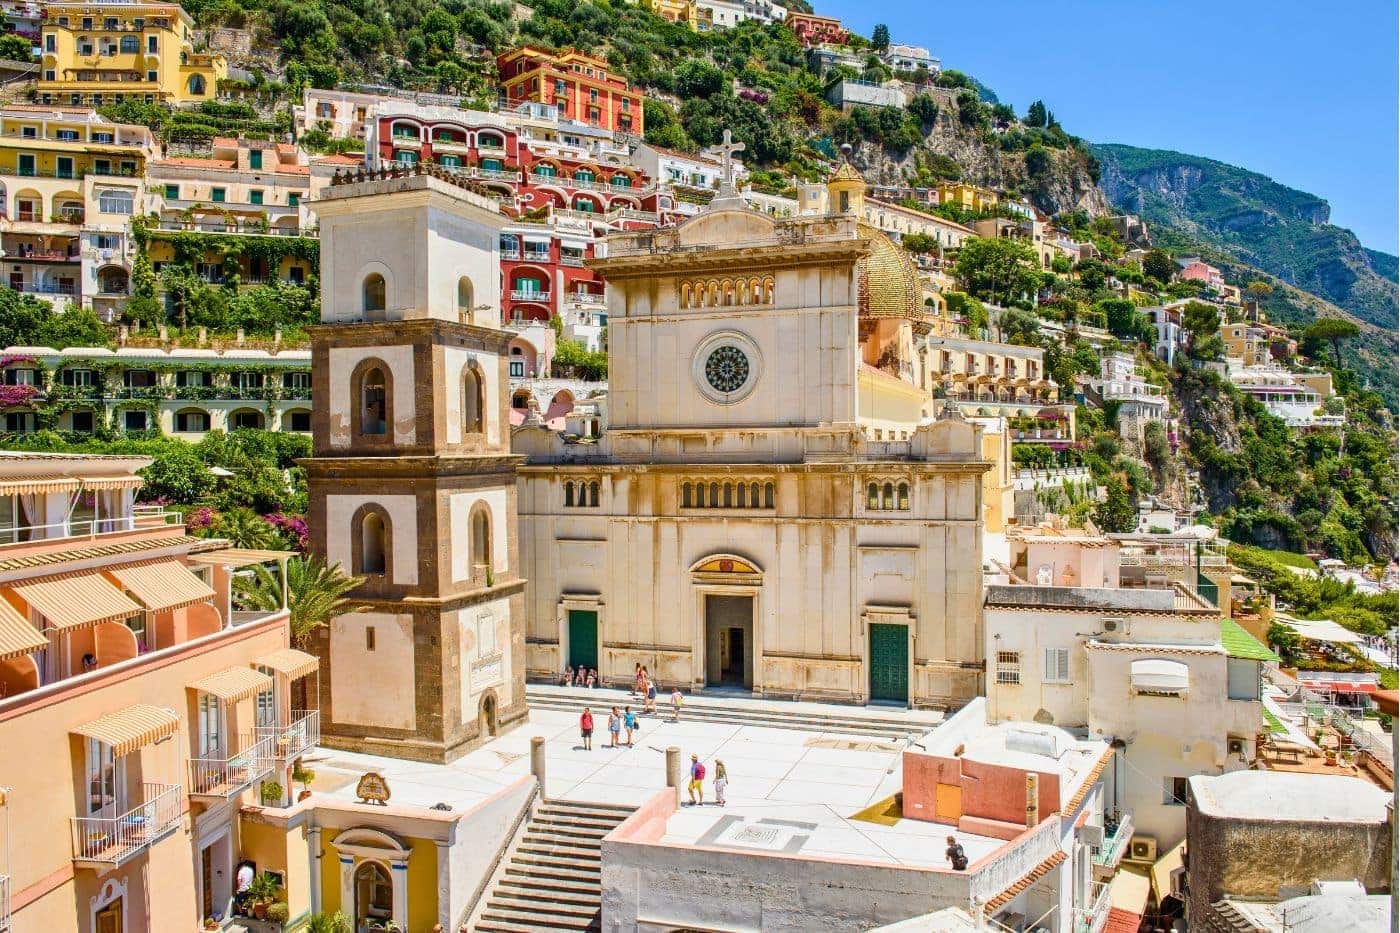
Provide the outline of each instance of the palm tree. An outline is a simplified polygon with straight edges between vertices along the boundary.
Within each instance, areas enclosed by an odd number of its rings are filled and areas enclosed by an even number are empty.
[[[327,625],[332,617],[360,609],[344,596],[361,583],[363,579],[343,574],[339,564],[329,566],[316,557],[291,557],[287,564],[287,604],[290,611],[291,640],[294,646],[305,649],[316,630]],[[277,577],[263,565],[254,567],[252,578],[236,577],[235,586],[240,605],[255,611],[276,611],[282,607],[282,593]]]
[[[261,516],[249,509],[239,508],[220,513],[210,530],[214,536],[230,540],[236,547],[259,550],[276,548],[280,542],[275,528]]]

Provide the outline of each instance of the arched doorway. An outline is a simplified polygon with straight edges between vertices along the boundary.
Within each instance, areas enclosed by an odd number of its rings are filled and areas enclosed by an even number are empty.
[[[356,930],[364,929],[366,925],[372,922],[385,926],[393,917],[393,888],[389,870],[381,863],[366,860],[356,868],[354,879],[354,914]]]
[[[697,672],[707,686],[752,690],[755,686],[755,672],[760,669],[756,626],[763,578],[762,570],[752,561],[734,554],[713,554],[696,562],[690,569],[698,602],[697,610],[703,622],[703,670]]]
[[[481,698],[479,716],[479,734],[483,737],[495,737],[498,733],[497,708],[495,694],[487,693]]]

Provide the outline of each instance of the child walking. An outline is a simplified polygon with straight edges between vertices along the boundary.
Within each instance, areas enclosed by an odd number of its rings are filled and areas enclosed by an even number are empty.
[[[617,707],[612,707],[608,721],[608,729],[610,736],[610,748],[617,748],[621,726],[621,717]]]
[[[633,740],[634,732],[637,728],[638,724],[636,713],[632,711],[630,706],[624,707],[623,720],[623,727],[626,732],[626,744],[629,748],[633,747]]]
[[[580,732],[584,750],[591,750],[591,740],[594,727],[594,722],[591,709],[586,707],[580,718]]]

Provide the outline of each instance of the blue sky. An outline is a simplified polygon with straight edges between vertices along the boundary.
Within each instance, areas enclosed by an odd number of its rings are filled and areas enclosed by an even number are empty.
[[[1107,0],[937,2],[933,0],[813,0],[818,13],[837,17],[867,37],[878,21],[889,25],[893,41],[925,46],[948,67],[971,73],[1022,113],[1031,100],[1043,98],[1067,131],[1091,140],[1177,150],[1240,165],[1330,201],[1333,223],[1353,229],[1365,245],[1394,254],[1397,240],[1397,6],[1394,0],[1355,0],[1333,5],[1284,0],[1148,0],[1136,3]]]

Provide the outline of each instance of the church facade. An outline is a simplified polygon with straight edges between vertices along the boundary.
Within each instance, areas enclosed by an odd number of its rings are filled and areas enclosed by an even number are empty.
[[[519,471],[518,495],[528,669],[532,676],[554,678],[567,666],[596,667],[607,684],[629,683],[639,663],[664,687],[746,689],[760,695],[843,702],[891,701],[926,707],[954,704],[977,695],[982,685],[981,617],[983,502],[981,428],[935,405],[916,382],[917,346],[930,327],[915,269],[904,252],[860,219],[865,185],[848,164],[829,181],[833,213],[777,219],[748,209],[727,185],[706,211],[671,229],[615,235],[594,267],[609,279],[609,415],[600,438],[564,439],[531,418],[513,432],[513,450],[526,458]]]
[[[499,233],[504,221],[493,203],[447,175],[422,170],[338,179],[317,202],[322,251],[322,323],[313,329],[313,456],[306,461],[312,553],[362,580],[350,597],[359,610],[340,615],[318,633],[323,745],[431,761],[448,761],[526,716],[523,667],[522,582],[515,535],[516,457],[510,452],[506,355],[510,335],[499,328]]]

